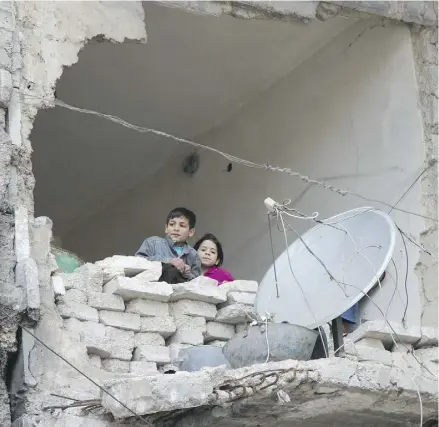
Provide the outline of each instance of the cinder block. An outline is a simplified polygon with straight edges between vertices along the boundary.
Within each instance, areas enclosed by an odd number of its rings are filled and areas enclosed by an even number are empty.
[[[134,361],[130,362],[130,373],[132,373],[141,376],[145,376],[158,375],[159,373],[157,369],[157,365],[155,362],[139,361]]]
[[[66,304],[77,303],[83,304],[87,305],[87,297],[85,293],[81,290],[72,288],[66,291],[65,290],[65,295],[59,298],[58,302]]]
[[[150,281],[157,281],[161,275],[161,262],[151,261],[141,257],[116,255],[97,262],[96,265],[100,267],[105,271],[110,269],[123,271],[125,276],[132,277],[146,271],[155,279]]]
[[[187,344],[171,344],[168,346],[169,350],[171,359],[171,363],[178,363],[179,361],[179,354],[182,349],[193,347],[193,345]]]
[[[82,326],[81,339],[86,346],[89,354],[95,354],[103,358],[107,358],[109,357],[124,360],[131,360],[134,347],[134,333],[131,331],[124,331],[110,327],[106,327],[102,324],[91,322],[84,322]]]
[[[371,361],[381,363],[387,366],[392,366],[392,355],[389,351],[376,349],[371,347],[362,346],[356,347],[356,356],[359,361]]]
[[[97,355],[93,354],[90,354],[88,355],[90,364],[95,367],[100,369],[102,366],[102,362],[101,358]]]
[[[243,292],[236,292],[232,291],[227,294],[227,300],[226,304],[229,305],[237,303],[238,304],[248,305],[253,306],[255,302],[256,296],[257,295],[253,293]]]
[[[101,268],[95,265],[90,263],[86,263],[75,270],[75,274],[82,276],[85,287],[87,292],[102,292],[103,280],[103,272]]]
[[[136,313],[142,316],[149,317],[166,317],[170,315],[170,308],[168,303],[161,302],[142,299],[135,299],[128,302],[126,307],[126,311],[132,313]]]
[[[8,107],[11,99],[13,87],[12,82],[12,76],[10,72],[4,69],[0,69],[0,107],[4,108]]]
[[[183,329],[177,329],[177,330],[168,341],[168,345],[175,344],[203,345],[204,340],[203,329]]]
[[[192,329],[202,329],[204,332],[206,329],[206,319],[203,317],[197,317],[180,314],[181,315],[174,315],[174,318],[177,329],[179,328]]]
[[[99,313],[99,321],[105,325],[110,326],[121,329],[130,331],[139,332],[140,330],[140,318],[139,314],[114,312],[114,311],[101,310]]]
[[[206,345],[217,347],[223,348],[227,342],[228,341],[226,341],[215,340],[210,342]]]
[[[36,262],[30,258],[23,261],[17,262],[15,268],[16,284],[18,288],[25,289],[26,297],[26,304],[27,308],[36,310],[40,308],[40,300],[39,281],[38,268]]]
[[[145,332],[158,333],[165,338],[167,338],[173,334],[176,330],[176,326],[173,317],[142,317],[141,320],[141,332]]]
[[[181,300],[171,305],[171,310],[174,316],[177,317],[183,315],[198,317],[203,317],[209,320],[213,320],[217,314],[217,310],[215,305],[204,302],[199,301],[185,300]]]
[[[136,348],[133,355],[133,361],[139,361],[154,362],[161,365],[166,364],[171,362],[170,357],[169,351],[168,347],[162,346],[157,346],[143,345]]]
[[[254,310],[252,306],[246,306],[239,304],[235,304],[222,308],[219,310],[215,319],[216,322],[231,324],[235,325],[240,323],[244,323],[251,320],[252,316],[254,317]]]
[[[207,343],[210,341],[218,340],[222,340],[226,341],[232,338],[235,334],[235,327],[232,325],[222,323],[214,322],[207,322],[207,330],[205,336],[205,342]]]
[[[64,329],[66,329],[69,333],[71,338],[78,341],[78,343],[81,339],[81,335],[83,330],[83,322],[75,318],[68,318],[64,320],[63,325]]]
[[[152,345],[163,346],[165,345],[165,341],[162,335],[161,335],[157,333],[137,333],[134,337],[134,343],[135,347],[137,347],[141,345]]]
[[[54,292],[55,296],[61,296],[65,295],[66,292],[62,278],[57,275],[53,275],[51,278],[52,285]]]
[[[254,281],[238,280],[236,280],[236,281],[224,283],[220,286],[227,294],[230,292],[240,292],[253,293],[257,293],[258,289],[258,283]]]
[[[88,305],[99,310],[103,310],[123,312],[125,309],[125,305],[122,297],[118,295],[102,293],[103,292],[91,292],[88,296]]]
[[[172,292],[172,286],[164,282],[143,282],[136,279],[138,278],[129,278],[118,276],[104,285],[104,292],[122,296],[125,301],[129,301],[138,298],[142,298],[162,302],[168,302]]]
[[[365,347],[372,348],[380,350],[385,350],[383,343],[378,339],[374,338],[363,338],[355,343],[355,347]]]
[[[98,322],[99,318],[97,310],[84,304],[78,303],[73,303],[65,304],[61,303],[56,306],[61,317],[66,318],[73,317],[79,320],[87,321]]]
[[[226,293],[222,288],[217,286],[217,281],[208,278],[203,276],[201,276],[188,282],[172,285],[173,291],[171,298],[172,302],[183,300],[191,300],[204,302],[212,304],[218,304],[226,301]]]
[[[111,372],[126,373],[130,372],[130,363],[132,362],[116,359],[106,359],[102,360],[102,368],[107,371]]]

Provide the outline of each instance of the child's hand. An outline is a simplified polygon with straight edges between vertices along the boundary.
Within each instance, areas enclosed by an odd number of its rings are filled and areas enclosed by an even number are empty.
[[[171,264],[181,273],[183,273],[185,269],[185,264],[183,260],[179,258],[175,258],[171,260],[170,263]]]
[[[184,269],[182,273],[182,276],[186,278],[189,278],[191,274],[191,270],[190,266],[189,266],[185,264],[184,267]]]

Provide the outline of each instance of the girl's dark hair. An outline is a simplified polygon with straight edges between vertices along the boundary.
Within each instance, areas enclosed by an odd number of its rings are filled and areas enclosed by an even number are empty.
[[[197,252],[203,242],[207,240],[211,241],[216,245],[217,249],[217,266],[221,266],[223,263],[224,259],[224,255],[221,243],[219,241],[213,234],[206,234],[195,243],[194,248]]]

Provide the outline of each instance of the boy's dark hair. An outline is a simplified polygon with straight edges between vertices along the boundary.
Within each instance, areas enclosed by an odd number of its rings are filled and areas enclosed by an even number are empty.
[[[170,211],[167,217],[166,224],[168,224],[170,220],[176,218],[180,217],[184,217],[188,220],[190,229],[191,229],[195,228],[196,222],[196,216],[192,211],[188,209],[183,207],[179,207],[174,209]]]
[[[195,243],[194,248],[197,252],[203,242],[207,240],[211,241],[216,245],[217,249],[217,266],[221,266],[223,263],[224,259],[224,255],[221,243],[219,241],[213,234],[207,233],[209,234],[206,234]]]

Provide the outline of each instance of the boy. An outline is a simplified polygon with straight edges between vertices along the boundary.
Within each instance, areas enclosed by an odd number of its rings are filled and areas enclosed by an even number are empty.
[[[146,258],[151,261],[161,261],[163,268],[162,276],[159,281],[165,281],[172,284],[185,282],[201,275],[201,263],[196,251],[192,247],[187,244],[187,240],[193,236],[195,232],[196,215],[191,211],[183,207],[174,209],[168,214],[165,229],[166,238],[158,237],[151,237],[146,239],[136,253],[136,256],[141,256]]]

